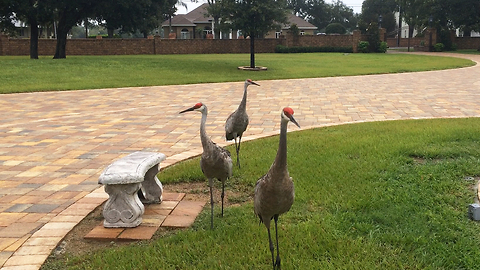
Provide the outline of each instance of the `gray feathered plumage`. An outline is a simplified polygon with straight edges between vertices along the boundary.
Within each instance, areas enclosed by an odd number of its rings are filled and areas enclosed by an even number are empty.
[[[237,157],[237,164],[240,169],[239,153],[240,149],[241,138],[249,123],[249,118],[246,111],[247,89],[249,85],[255,85],[259,86],[260,85],[250,79],[247,79],[244,84],[244,90],[243,97],[236,111],[229,115],[226,121],[225,126],[225,131],[226,135],[225,136],[227,141],[231,140],[235,140],[235,146]],[[237,137],[238,139],[238,145],[237,142]]]
[[[258,180],[255,187],[254,200],[254,212],[264,224],[268,231],[269,243],[272,258],[273,270],[277,267],[280,269],[280,261],[277,224],[278,218],[281,214],[288,212],[293,204],[295,195],[294,192],[294,185],[292,179],[289,175],[287,167],[287,124],[290,121],[300,127],[293,117],[293,110],[287,107],[282,110],[281,117],[281,124],[279,145],[276,157],[268,172]],[[272,219],[274,219],[275,225],[276,240],[277,256],[275,261],[274,257],[274,248],[270,232],[270,224]]]
[[[197,103],[192,107],[180,112],[181,113],[192,111],[198,111],[202,113],[200,128],[200,136],[203,149],[200,162],[200,166],[203,173],[208,180],[210,192],[211,214],[211,227],[213,230],[213,210],[214,206],[213,195],[213,180],[218,179],[222,184],[222,192],[221,196],[222,202],[222,217],[224,210],[224,206],[225,184],[226,180],[232,176],[232,159],[229,151],[215,144],[207,135],[205,126],[208,110],[206,106],[201,103]]]

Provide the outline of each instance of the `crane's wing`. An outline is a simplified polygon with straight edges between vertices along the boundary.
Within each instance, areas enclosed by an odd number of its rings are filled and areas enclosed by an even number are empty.
[[[231,114],[230,114],[226,121],[225,126],[225,134],[226,140],[230,140],[234,139],[234,134],[233,134],[235,118],[234,115],[235,115],[237,111],[235,111]]]
[[[248,114],[237,111],[235,111],[228,117],[225,125],[226,139],[228,140],[232,140],[237,136],[241,136],[246,129],[249,123],[249,119]]]
[[[231,155],[229,151],[215,144],[212,144],[210,151],[203,151],[200,163],[202,171],[207,178],[216,178],[219,180],[223,181],[232,176],[232,171],[233,163],[231,157]]]

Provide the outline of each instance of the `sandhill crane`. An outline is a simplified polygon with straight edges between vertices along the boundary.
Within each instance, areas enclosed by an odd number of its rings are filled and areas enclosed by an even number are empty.
[[[276,157],[268,172],[257,181],[254,196],[254,212],[264,224],[268,231],[269,243],[272,258],[273,270],[277,267],[280,269],[280,257],[279,252],[277,222],[279,215],[288,212],[292,205],[294,200],[294,185],[292,179],[289,175],[287,168],[287,125],[289,121],[300,127],[293,116],[293,109],[287,107],[282,110],[281,117],[281,124],[279,145]],[[277,253],[276,260],[274,260],[274,248],[270,232],[270,223],[273,218],[275,223],[276,243]]]
[[[223,218],[225,186],[225,181],[232,176],[232,159],[229,151],[215,144],[207,135],[205,127],[205,124],[208,112],[206,105],[198,103],[192,107],[180,112],[180,114],[190,111],[198,111],[202,113],[200,128],[200,134],[203,151],[201,157],[200,166],[203,173],[208,180],[210,192],[211,214],[211,227],[213,230],[213,210],[214,206],[213,195],[213,179],[215,178],[222,182],[222,191],[221,195],[222,203],[222,216]]]
[[[234,139],[235,141],[235,146],[237,157],[237,164],[240,169],[239,155],[240,144],[243,133],[246,129],[248,125],[249,121],[248,116],[246,112],[247,90],[248,85],[254,85],[261,86],[250,79],[247,79],[244,84],[244,91],[242,100],[236,111],[235,111],[227,118],[225,126],[226,138],[227,141]],[[237,138],[239,139],[237,146]]]

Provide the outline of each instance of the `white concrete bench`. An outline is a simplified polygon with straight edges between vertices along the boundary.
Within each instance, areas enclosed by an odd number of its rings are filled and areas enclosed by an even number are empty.
[[[161,203],[163,190],[162,185],[156,176],[159,170],[159,165],[161,161],[165,160],[166,156],[162,153],[146,152],[135,152],[131,154],[113,162],[101,174],[98,181],[99,184],[105,185],[105,191],[109,194],[109,198],[104,206],[103,215],[105,219],[104,223],[104,227],[112,228],[125,227],[135,227],[141,224],[144,211],[144,207],[143,203]]]

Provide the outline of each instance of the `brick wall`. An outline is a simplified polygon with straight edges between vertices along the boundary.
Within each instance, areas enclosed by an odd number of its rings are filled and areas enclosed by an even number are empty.
[[[480,37],[458,37],[452,42],[455,44],[457,44],[457,49],[480,49]]]
[[[352,35],[309,35],[299,36],[295,37],[291,35],[286,35],[286,42],[287,46],[313,47],[352,47]]]
[[[177,39],[163,39],[155,38],[155,54],[197,54],[220,53],[250,53],[250,39],[189,39],[185,40]],[[283,39],[255,39],[255,52],[260,53],[272,53],[278,44],[284,44],[285,40]]]
[[[133,39],[71,39],[67,40],[66,51],[66,55],[122,55],[145,54],[197,54],[220,53],[249,53],[250,49],[250,39],[189,39],[185,40],[177,39],[162,39],[158,37],[145,39],[141,38]],[[293,46],[311,46],[320,47],[324,46],[339,47],[352,47],[355,52],[359,40],[365,40],[366,37],[362,35],[357,30],[351,35],[307,35],[294,37],[291,34],[286,37],[278,39],[255,39],[255,51],[258,53],[274,53],[276,45]],[[0,36],[0,55],[29,55],[29,39],[23,39],[9,38],[5,36]],[[39,55],[54,55],[55,52],[56,40],[52,39],[39,39]]]

